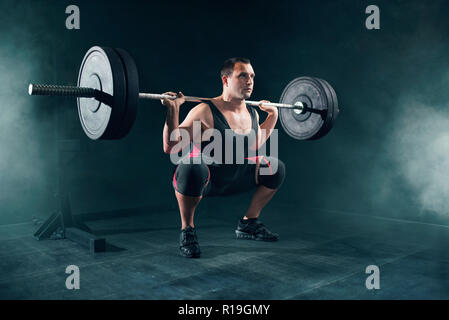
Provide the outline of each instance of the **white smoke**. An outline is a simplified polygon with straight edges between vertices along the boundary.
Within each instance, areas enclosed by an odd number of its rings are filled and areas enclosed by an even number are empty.
[[[422,101],[410,99],[401,103],[400,113],[395,116],[395,130],[391,137],[390,145],[393,158],[398,165],[399,173],[411,187],[415,194],[417,200],[423,210],[430,210],[443,215],[449,215],[449,103],[431,105]]]

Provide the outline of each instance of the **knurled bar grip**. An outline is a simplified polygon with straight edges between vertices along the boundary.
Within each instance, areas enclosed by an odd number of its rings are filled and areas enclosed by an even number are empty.
[[[29,94],[32,95],[60,96],[85,97],[93,98],[97,96],[97,90],[93,88],[71,86],[49,85],[35,84],[29,84]]]

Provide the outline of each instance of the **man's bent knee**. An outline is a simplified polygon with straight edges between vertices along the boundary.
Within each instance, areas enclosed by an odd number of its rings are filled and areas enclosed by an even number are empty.
[[[285,164],[279,159],[272,157],[264,157],[260,164],[258,175],[258,180],[260,184],[268,188],[273,189],[278,189],[282,184],[285,178]]]
[[[176,168],[173,179],[173,185],[176,191],[186,196],[198,197],[203,195],[205,189],[210,179],[210,172],[208,166],[204,164],[179,164]]]

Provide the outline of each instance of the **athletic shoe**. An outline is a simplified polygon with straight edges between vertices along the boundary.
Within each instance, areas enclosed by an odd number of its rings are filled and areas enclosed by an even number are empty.
[[[246,239],[264,241],[276,241],[279,239],[279,235],[268,230],[264,224],[259,221],[256,217],[255,219],[246,219],[248,220],[241,219],[239,220],[237,228],[235,231],[237,239]]]
[[[181,229],[180,240],[180,252],[182,256],[189,258],[199,258],[200,256],[200,249],[197,236],[195,230],[195,229],[190,226],[185,227],[182,231]]]

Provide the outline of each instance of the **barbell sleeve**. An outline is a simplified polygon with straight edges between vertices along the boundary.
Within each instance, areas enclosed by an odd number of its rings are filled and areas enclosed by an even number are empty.
[[[29,95],[37,95],[56,96],[60,96],[83,97],[88,97],[92,98],[97,96],[96,89],[92,88],[72,86],[50,85],[34,84],[30,84],[28,89]]]
[[[61,96],[81,97],[90,98],[95,98],[102,102],[109,103],[110,95],[93,88],[72,86],[52,85],[34,84],[30,84],[28,91],[29,95]],[[165,94],[139,93],[139,99],[145,99],[160,100],[165,98],[174,100],[178,97]],[[303,110],[305,107],[303,103],[297,101],[294,105],[290,104],[273,103],[263,103],[267,106],[272,106],[280,108],[287,108]],[[213,99],[209,98],[189,96],[184,96],[185,100],[189,102],[194,102],[209,101]],[[245,100],[245,104],[252,106],[259,106],[261,102]]]

